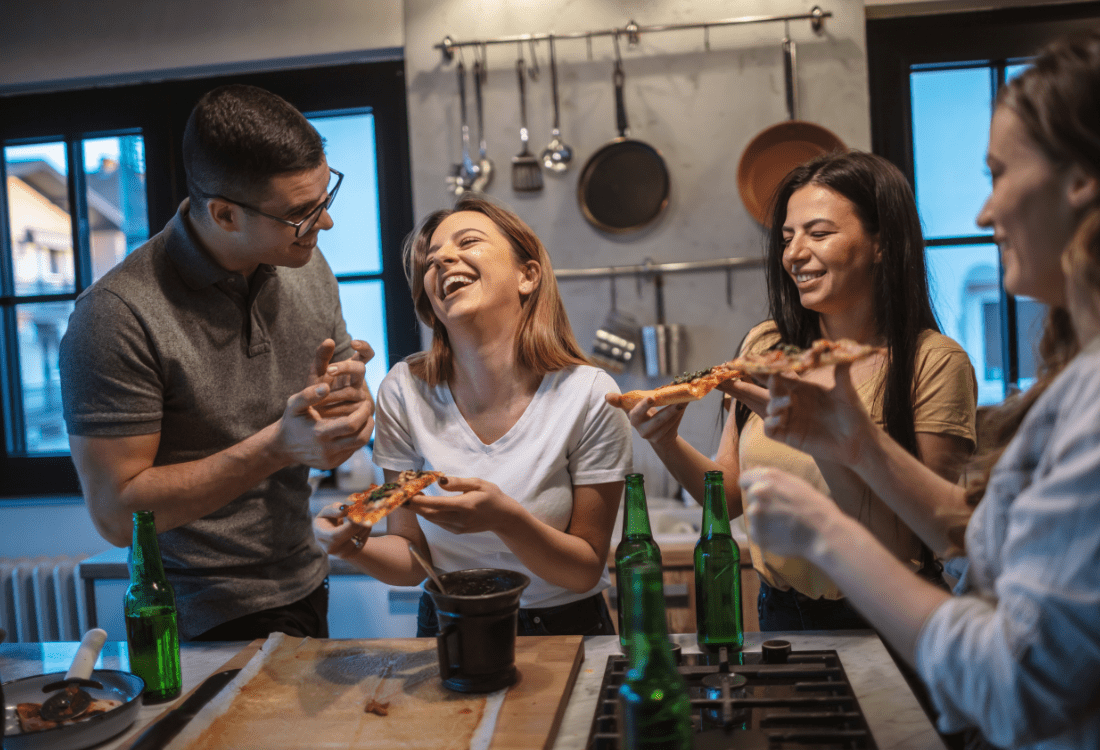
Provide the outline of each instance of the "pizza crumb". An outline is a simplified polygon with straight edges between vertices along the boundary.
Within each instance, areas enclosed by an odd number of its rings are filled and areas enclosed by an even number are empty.
[[[464,708],[459,711],[460,714],[469,714],[473,711],[469,708]]]
[[[383,703],[376,701],[372,697],[365,706],[364,713],[372,713],[381,716],[387,716],[388,712],[389,702]]]

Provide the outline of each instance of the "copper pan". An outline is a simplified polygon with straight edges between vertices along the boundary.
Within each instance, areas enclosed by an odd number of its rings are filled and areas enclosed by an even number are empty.
[[[743,202],[749,212],[759,223],[768,226],[770,218],[768,214],[772,198],[780,183],[792,169],[821,154],[836,151],[846,151],[847,147],[837,135],[823,126],[798,119],[798,103],[795,43],[787,37],[783,39],[785,85],[789,120],[770,126],[759,133],[749,142],[741,156],[737,174],[738,188]]]

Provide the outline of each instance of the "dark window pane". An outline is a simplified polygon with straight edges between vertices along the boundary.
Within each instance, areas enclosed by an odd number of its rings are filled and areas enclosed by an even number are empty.
[[[69,316],[74,306],[73,301],[24,304],[16,306],[20,382],[27,454],[68,452],[67,434],[62,416],[58,359],[58,345],[66,329]]]
[[[378,386],[388,370],[388,350],[386,336],[386,326],[383,281],[362,281],[360,282],[341,282],[339,286],[342,310],[349,334],[354,338],[367,341],[374,348],[375,356],[366,366],[366,379],[372,393],[377,393]]]
[[[63,141],[28,145],[9,146],[4,149],[10,234],[15,294],[20,296],[71,292],[75,290],[71,221],[68,194],[68,164]]]
[[[83,145],[85,168],[89,233],[92,261],[92,281],[97,280],[149,237],[146,190],[144,141],[140,135],[125,135],[84,140]]]
[[[326,140],[325,148],[329,165],[345,174],[339,194],[332,208],[333,228],[321,234],[317,243],[336,275],[380,272],[382,268],[374,116],[367,112],[361,113],[311,116],[310,121]]]
[[[918,206],[927,237],[956,237],[979,233],[975,220],[983,202],[990,192],[992,186],[984,164],[992,102],[992,79],[990,67],[956,70],[933,70],[912,72],[911,78],[915,181]]]
[[[933,307],[944,333],[959,343],[967,352],[975,369],[978,382],[978,405],[998,404],[1004,397],[1003,371],[1000,355],[1000,272],[998,251],[995,245],[965,245],[961,246],[935,246],[927,248],[926,255],[932,291]],[[994,315],[992,328],[987,318]]]

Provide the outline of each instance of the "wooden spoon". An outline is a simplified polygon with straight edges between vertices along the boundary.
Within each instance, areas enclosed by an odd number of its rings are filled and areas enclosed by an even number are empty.
[[[433,568],[427,561],[418,551],[416,547],[410,542],[408,548],[410,552],[416,560],[427,573],[436,585],[441,594],[447,593],[440,579],[435,572]]]

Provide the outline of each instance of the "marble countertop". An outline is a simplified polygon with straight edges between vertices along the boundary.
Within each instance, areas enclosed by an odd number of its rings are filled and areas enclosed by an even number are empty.
[[[746,634],[745,651],[758,651],[763,640],[774,638],[789,640],[795,650],[836,650],[865,715],[879,750],[944,750],[942,743],[877,636],[872,631],[837,631],[829,632]],[[618,651],[617,636],[601,636],[585,638],[585,656],[552,750],[583,750],[587,741],[607,656]],[[65,672],[78,646],[75,642],[53,643],[0,645],[0,678],[7,681],[42,673]],[[182,649],[183,693],[187,693],[244,647],[244,643],[187,643]],[[122,735],[97,746],[95,750],[114,750],[136,736],[166,709],[164,705],[143,706],[135,725]],[[129,669],[125,642],[108,642],[96,667],[106,669]],[[693,633],[673,636],[686,653],[698,651]]]

